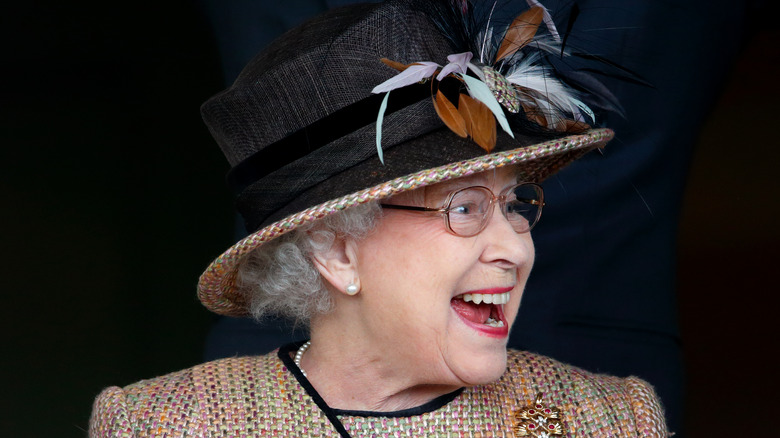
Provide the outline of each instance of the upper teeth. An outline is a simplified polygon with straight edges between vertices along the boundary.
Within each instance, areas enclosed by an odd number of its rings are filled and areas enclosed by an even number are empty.
[[[491,304],[505,304],[509,302],[510,292],[498,294],[464,294],[462,297],[463,301],[468,302],[473,302],[476,304],[484,303]]]

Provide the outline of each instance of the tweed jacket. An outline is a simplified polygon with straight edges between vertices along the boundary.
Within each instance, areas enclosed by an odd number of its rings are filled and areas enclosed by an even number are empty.
[[[127,386],[106,388],[96,399],[90,423],[90,437],[247,437],[262,436],[285,437],[364,437],[576,437],[668,437],[661,407],[651,387],[641,380],[633,377],[622,378],[593,374],[539,355],[509,350],[507,371],[499,380],[491,384],[461,389],[416,408],[392,412],[343,411],[328,407],[294,364],[289,355],[297,346],[292,344],[266,356],[229,358],[206,363],[188,369]]]

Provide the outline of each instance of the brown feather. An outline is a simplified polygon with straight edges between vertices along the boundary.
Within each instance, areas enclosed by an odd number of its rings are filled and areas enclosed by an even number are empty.
[[[399,71],[403,71],[413,64],[403,64],[399,62],[391,60],[387,58],[380,58],[381,62],[382,62],[390,67],[395,69]]]
[[[530,42],[533,38],[537,31],[539,26],[543,19],[544,13],[542,7],[534,7],[515,17],[511,25],[507,30],[497,53],[495,60],[496,63],[506,57],[510,56]]]
[[[495,146],[497,133],[496,122],[494,115],[486,105],[479,101],[465,94],[461,94],[459,99],[458,110],[465,121],[468,133],[477,144],[488,152],[491,152]]]
[[[564,132],[577,134],[592,129],[589,125],[581,121],[577,121],[569,119],[565,119],[565,125]]]
[[[448,128],[461,137],[467,137],[468,135],[465,121],[457,109],[444,95],[440,90],[437,90],[436,96],[433,100],[434,107],[441,120],[443,121]]]
[[[526,118],[537,123],[538,124],[543,127],[547,127],[547,121],[540,112],[539,107],[531,107],[525,104],[521,104],[525,113]]]

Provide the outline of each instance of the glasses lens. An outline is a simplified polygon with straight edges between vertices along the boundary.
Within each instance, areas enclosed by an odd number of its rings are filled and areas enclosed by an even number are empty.
[[[541,187],[535,184],[522,184],[509,189],[506,195],[504,207],[504,212],[505,216],[516,232],[521,233],[529,231],[537,222],[541,214],[541,208],[543,204],[543,196]]]
[[[456,192],[453,196],[449,206],[449,224],[451,229],[455,234],[466,237],[474,235],[480,232],[487,218],[492,197],[492,193],[485,188],[475,187],[470,187]]]

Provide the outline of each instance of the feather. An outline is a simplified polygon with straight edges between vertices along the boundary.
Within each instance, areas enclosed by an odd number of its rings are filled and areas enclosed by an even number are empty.
[[[538,110],[534,101],[531,101],[530,104],[523,103],[522,106],[525,114],[528,119],[534,122],[543,127],[547,127],[547,122],[539,110]]]
[[[594,109],[614,111],[622,114],[622,108],[613,94],[596,79],[601,75],[648,85],[645,81],[633,72],[599,56],[578,52],[568,44],[576,34],[574,28],[581,11],[573,1],[564,34],[559,34],[549,11],[537,0],[526,0],[530,8],[515,18],[506,30],[498,26],[496,17],[501,16],[498,0],[489,0],[484,6],[474,9],[467,0],[409,0],[410,7],[425,14],[450,45],[454,53],[448,56],[444,66],[431,62],[402,63],[383,58],[381,62],[400,72],[374,88],[373,93],[382,93],[430,79],[435,93],[431,94],[435,110],[446,126],[459,136],[471,138],[488,152],[494,147],[498,126],[514,138],[512,127],[519,132],[546,133],[553,131],[578,132],[596,123]],[[469,92],[463,91],[457,102],[449,100],[438,88],[437,84],[449,77],[459,78]],[[388,100],[385,95],[377,121],[377,151],[382,162],[382,123]],[[526,116],[513,118],[511,128],[503,105],[516,110],[519,102]],[[574,56],[585,61],[583,67],[574,68],[568,56]],[[548,31],[539,29],[543,22]],[[504,78],[495,80],[493,73]],[[504,100],[509,94],[511,101]]]
[[[573,98],[570,98],[571,102],[575,105],[584,113],[594,122],[595,122],[595,115],[593,111],[585,104],[579,100],[575,98],[571,97]],[[573,115],[577,116],[577,113]]]
[[[488,107],[479,101],[465,94],[460,94],[458,109],[466,123],[466,127],[469,134],[475,142],[487,152],[491,152],[495,146],[497,133],[495,118]]]
[[[376,141],[377,151],[380,161],[384,166],[383,155],[383,150],[381,145],[382,139],[382,127],[384,115],[386,111],[390,92],[388,91],[385,96],[380,106],[377,119],[376,126]]]
[[[573,28],[575,22],[578,17],[580,12],[578,4],[574,3],[571,9],[566,29],[561,45],[561,57],[564,56],[564,52],[567,41],[570,35]]]
[[[485,51],[486,47],[488,46],[488,42],[492,42],[492,37],[493,29],[491,26],[492,17],[497,4],[498,0],[494,0],[492,7],[486,21],[485,25],[485,29],[479,37],[479,41],[481,42],[479,49],[479,55],[480,53],[479,61],[486,64]]]
[[[611,78],[630,83],[654,89],[656,88],[652,83],[646,80],[640,76],[631,76],[623,74],[607,72],[602,68],[581,68],[577,70],[580,72],[587,72],[599,75],[605,77]]]
[[[528,57],[516,65],[510,73],[506,75],[506,80],[520,88],[522,98],[523,92],[528,98],[538,101],[536,105],[547,114],[548,125],[557,125],[557,119],[564,117],[561,113],[571,114],[576,120],[580,115],[581,110],[595,121],[595,117],[591,109],[575,96],[575,90],[569,87],[564,83],[554,78],[549,69],[534,63],[540,56],[536,54]],[[540,104],[541,100],[550,104]]]
[[[474,40],[475,30],[474,14],[467,10],[465,12],[455,1],[440,1],[423,0],[409,2],[412,8],[420,11],[425,14],[438,29],[441,35],[449,41],[454,52],[464,52],[469,51],[476,53]]]
[[[474,98],[480,101],[486,105],[494,115],[502,129],[514,139],[514,135],[510,127],[506,117],[499,103],[491,91],[486,84],[478,79],[462,74],[463,75],[458,75],[465,83],[470,95]]]
[[[627,81],[650,87],[654,86],[638,74],[631,70],[612,61],[597,55],[577,52],[578,53],[572,53],[572,55],[583,59],[594,60],[607,65],[625,73],[625,75],[610,74],[599,70],[588,69],[587,71],[591,71],[605,75],[621,79]],[[579,69],[582,71],[586,69]]]
[[[560,37],[558,33],[557,29],[548,10],[537,0],[527,0],[528,5],[533,8],[538,7],[543,10],[543,18],[549,32],[552,36],[555,41],[560,41]]]
[[[436,71],[440,66],[433,62],[418,62],[411,65],[405,70],[393,77],[375,87],[372,91],[372,93],[377,94],[414,84],[434,75]]]
[[[527,47],[535,49],[537,52],[541,51],[546,52],[559,57],[567,56],[570,54],[562,49],[560,43],[554,40],[548,35],[538,35]]]
[[[468,67],[467,66],[474,55],[470,51],[458,54],[452,54],[447,57],[449,63],[445,66],[442,69],[438,76],[436,77],[437,81],[441,81],[448,75],[452,73],[466,73]]]
[[[380,61],[392,68],[393,68],[399,71],[403,71],[407,69],[411,64],[403,64],[399,62],[391,60],[387,58],[381,58]]]
[[[534,101],[536,104],[536,108],[539,116],[545,120],[545,126],[550,129],[558,129],[559,123],[562,119],[560,111],[557,111],[552,108],[552,104],[547,100],[542,98],[535,98]]]
[[[488,58],[490,57],[490,54],[493,50],[492,44],[493,38],[493,28],[488,28],[487,30],[479,35],[480,44],[478,48],[480,54],[479,58],[479,62],[483,64],[489,64]]]
[[[482,81],[485,81],[485,75],[481,69],[479,67],[472,63],[468,63],[467,65],[469,70],[470,71],[477,77]]]
[[[437,90],[436,96],[433,100],[434,109],[446,126],[456,134],[461,137],[468,137],[468,132],[466,126],[466,122],[455,106],[451,103],[441,91]]]
[[[507,30],[498,51],[494,62],[497,62],[513,54],[530,42],[536,33],[543,18],[543,9],[538,7],[534,7],[517,16]]]
[[[592,128],[591,126],[584,122],[575,120],[567,119],[565,123],[564,131],[568,133],[578,134],[586,131]]]
[[[571,84],[584,92],[583,96],[587,96],[587,101],[592,105],[605,110],[615,112],[625,119],[624,110],[617,98],[599,81],[591,75],[581,71],[572,71],[566,73],[565,80]]]

